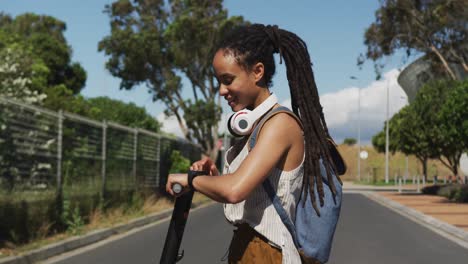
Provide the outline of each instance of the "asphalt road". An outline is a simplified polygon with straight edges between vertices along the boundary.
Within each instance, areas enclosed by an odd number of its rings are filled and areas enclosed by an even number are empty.
[[[353,264],[373,263],[382,264],[406,263],[421,264],[435,263],[466,264],[468,257],[468,250],[396,213],[374,202],[359,194],[345,194],[340,221],[337,229],[329,263],[336,264],[342,263]],[[160,256],[168,226],[168,220],[164,222],[115,238],[51,259],[44,263],[77,264],[87,263],[112,264],[132,264],[159,263]],[[221,260],[228,247],[232,233],[232,228],[225,221],[220,204],[195,210],[190,214],[181,248],[185,250],[185,256],[179,263],[228,263]]]

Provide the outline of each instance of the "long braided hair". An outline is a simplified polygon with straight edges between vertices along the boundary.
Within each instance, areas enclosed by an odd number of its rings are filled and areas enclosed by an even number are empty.
[[[216,50],[222,50],[226,53],[233,55],[239,65],[247,71],[251,69],[256,63],[260,62],[264,64],[263,84],[270,88],[275,69],[274,53],[280,53],[280,65],[284,59],[287,72],[287,77],[290,89],[292,109],[295,114],[300,117],[303,124],[305,143],[305,158],[303,183],[301,195],[311,194],[312,204],[316,212],[320,215],[314,193],[314,187],[318,190],[320,206],[323,206],[324,198],[323,183],[320,168],[320,158],[326,170],[328,180],[333,196],[337,195],[333,179],[334,175],[338,175],[336,168],[331,156],[329,146],[331,138],[327,127],[314,78],[311,60],[305,42],[294,33],[281,29],[276,26],[267,26],[259,24],[240,26],[228,33],[220,43]]]

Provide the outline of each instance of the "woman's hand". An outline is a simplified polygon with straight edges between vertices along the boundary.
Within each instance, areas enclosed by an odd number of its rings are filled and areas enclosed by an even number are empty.
[[[188,185],[188,175],[186,174],[169,174],[166,186],[166,192],[167,192],[173,196],[178,197],[187,192],[191,189]],[[180,193],[176,193],[172,190],[172,186],[177,183],[181,185],[182,186],[182,190]]]
[[[215,164],[210,158],[206,157],[196,162],[194,162],[190,168],[190,170],[197,171],[204,171],[209,173],[209,176],[216,176],[220,175],[219,170],[217,169]]]

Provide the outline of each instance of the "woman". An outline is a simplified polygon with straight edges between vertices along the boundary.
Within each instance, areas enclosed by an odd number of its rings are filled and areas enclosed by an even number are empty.
[[[277,27],[256,24],[237,28],[227,35],[218,48],[213,60],[213,66],[219,83],[220,95],[224,97],[234,113],[244,109],[255,110],[270,97],[270,89],[275,71],[274,53],[280,53],[280,62],[285,61],[291,97],[293,113],[279,113],[270,118],[260,131],[254,148],[250,150],[248,146],[248,134],[228,151],[226,158],[226,165],[221,176],[212,160],[206,158],[194,163],[190,169],[207,171],[209,175],[192,178],[185,174],[169,174],[166,190],[174,196],[170,186],[178,182],[187,190],[192,188],[219,202],[225,203],[224,209],[227,220],[237,227],[232,240],[229,252],[229,263],[300,263],[301,261],[290,234],[283,224],[261,184],[264,180],[269,179],[288,214],[293,220],[297,201],[302,192],[307,195],[309,189],[302,186],[318,187],[322,203],[323,191],[319,161],[321,157],[327,164],[332,164],[329,149],[329,136],[313,75],[310,58],[305,43],[295,34]],[[315,198],[312,194],[312,204],[317,208]],[[335,170],[334,166],[327,166],[327,170]],[[334,174],[328,171],[329,178]],[[276,103],[272,108],[280,106]]]

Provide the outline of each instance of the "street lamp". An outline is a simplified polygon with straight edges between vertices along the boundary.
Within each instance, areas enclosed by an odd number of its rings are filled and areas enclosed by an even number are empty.
[[[409,155],[405,154],[406,158],[405,156],[406,166],[405,170],[404,183],[405,183],[409,176],[409,161],[408,156]],[[407,97],[400,96],[400,100],[401,99],[405,100],[408,105],[409,103],[409,101]]]
[[[387,83],[386,87],[387,91],[387,95],[386,118],[386,132],[385,151],[385,183],[389,183],[389,81],[387,78]]]
[[[358,143],[357,141],[358,148],[357,163],[358,161],[357,167],[357,171],[358,181],[362,180],[361,179],[360,174],[360,150],[361,152],[360,143],[360,89],[359,85],[357,85],[358,87],[358,126]],[[358,78],[354,76],[350,76],[350,79],[357,80],[358,80]]]

